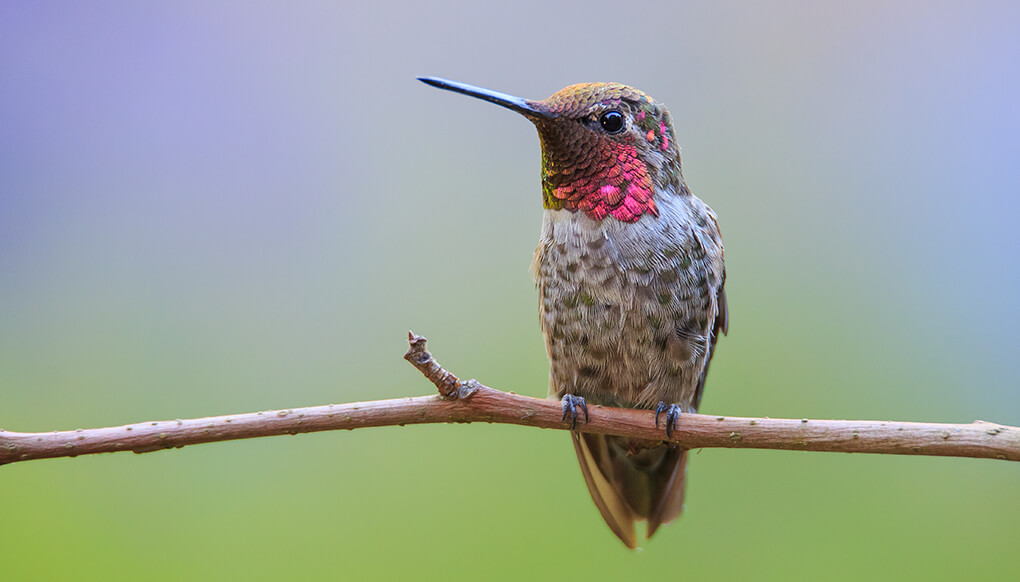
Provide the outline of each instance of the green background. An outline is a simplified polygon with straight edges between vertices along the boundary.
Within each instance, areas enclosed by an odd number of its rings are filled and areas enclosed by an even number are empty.
[[[42,431],[426,394],[433,388],[401,359],[408,328],[427,335],[440,362],[462,376],[529,395],[545,395],[547,368],[529,266],[541,219],[537,138],[529,123],[498,107],[423,86],[414,76],[437,75],[538,99],[570,83],[612,79],[639,87],[671,107],[690,187],[718,212],[727,247],[731,334],[720,343],[701,410],[713,414],[1020,424],[1020,267],[1020,74],[1020,10],[1014,2],[557,3],[524,1],[499,3],[9,2],[0,3],[0,428]],[[481,424],[372,429],[205,445],[139,456],[126,453],[0,466],[0,580],[359,579],[669,579],[953,579],[1015,576],[1020,545],[1020,466],[981,460],[706,449],[692,456],[686,514],[637,552],[627,551],[606,528],[585,491],[566,433]]]

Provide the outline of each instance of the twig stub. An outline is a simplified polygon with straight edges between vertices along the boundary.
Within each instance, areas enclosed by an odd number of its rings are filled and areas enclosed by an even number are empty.
[[[408,335],[409,348],[403,357],[423,374],[436,386],[440,394],[445,398],[457,400],[469,397],[476,391],[477,381],[471,380],[465,383],[461,382],[458,377],[445,369],[434,359],[431,353],[426,350],[427,339],[409,330]]]

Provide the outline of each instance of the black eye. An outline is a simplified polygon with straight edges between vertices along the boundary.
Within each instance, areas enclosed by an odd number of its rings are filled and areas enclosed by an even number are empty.
[[[619,133],[625,127],[625,120],[623,114],[613,109],[602,114],[599,119],[600,124],[605,131],[612,134]]]

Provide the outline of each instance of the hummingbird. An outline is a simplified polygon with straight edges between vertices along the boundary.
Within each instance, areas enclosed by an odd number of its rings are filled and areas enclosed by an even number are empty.
[[[716,342],[729,329],[725,290],[724,249],[715,213],[689,190],[682,177],[680,152],[668,110],[643,92],[620,83],[586,83],[571,85],[542,100],[530,100],[436,77],[420,77],[426,84],[488,101],[522,114],[536,126],[541,146],[541,184],[544,210],[540,238],[532,265],[539,293],[539,317],[550,362],[549,397],[562,400],[565,419],[588,421],[588,404],[655,410],[655,425],[663,415],[665,440],[654,441],[571,431],[572,441],[588,491],[612,532],[630,549],[637,548],[635,521],[646,521],[646,538],[682,514],[688,451],[669,441],[682,416],[698,409]]]

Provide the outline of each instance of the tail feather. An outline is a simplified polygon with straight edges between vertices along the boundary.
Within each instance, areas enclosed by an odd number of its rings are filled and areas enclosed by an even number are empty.
[[[612,531],[631,549],[638,546],[633,524],[637,520],[647,519],[647,536],[654,534],[658,527],[675,519],[681,514],[685,484],[686,450],[656,446],[632,451],[626,439],[603,435],[571,433],[585,482],[596,505]]]
[[[686,481],[686,471],[687,451],[682,449],[670,449],[660,474],[669,476],[660,489],[655,507],[648,517],[646,538],[650,538],[656,531],[660,525],[668,523],[679,517],[682,512]]]
[[[621,496],[618,489],[609,479],[603,469],[610,463],[604,435],[594,435],[571,433],[575,449],[586,484],[594,502],[610,528],[628,548],[634,549],[638,546],[634,528],[635,515]]]

